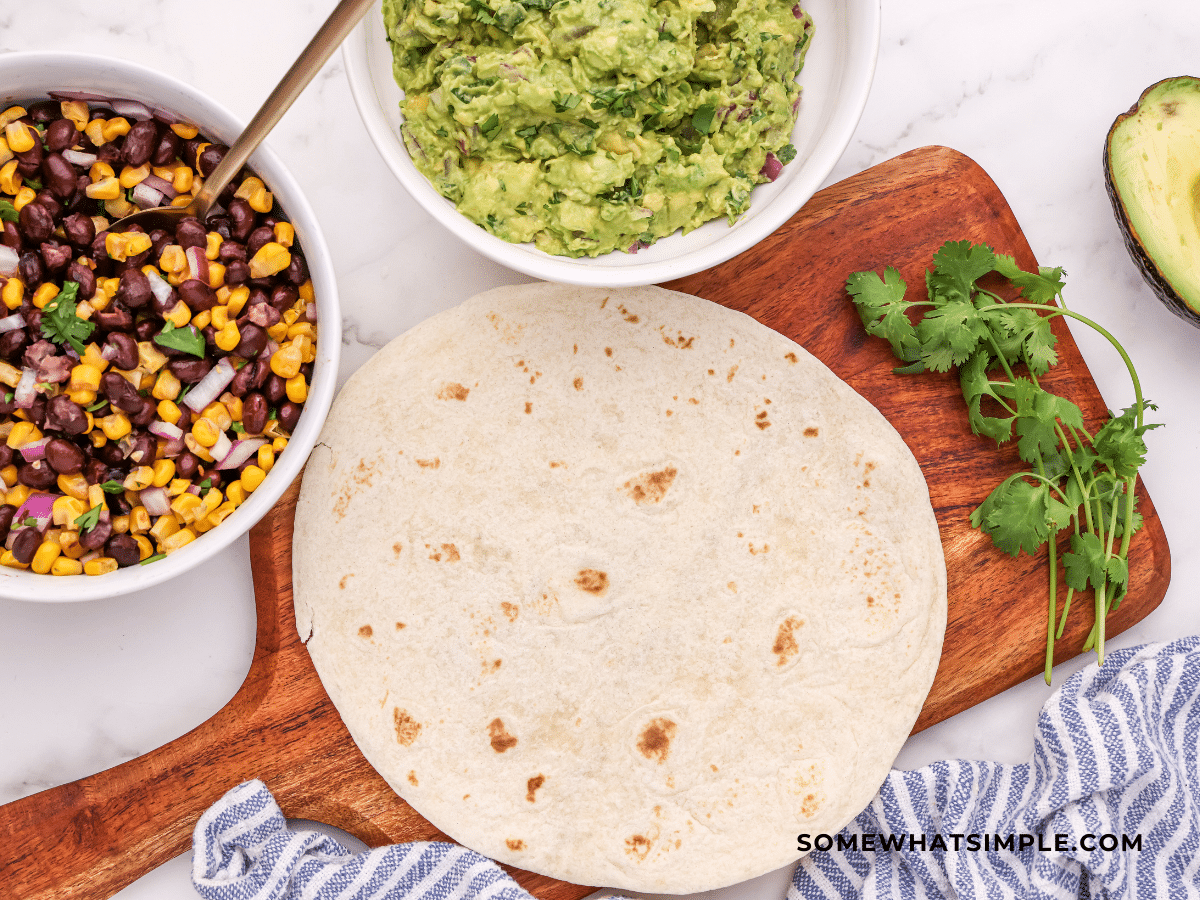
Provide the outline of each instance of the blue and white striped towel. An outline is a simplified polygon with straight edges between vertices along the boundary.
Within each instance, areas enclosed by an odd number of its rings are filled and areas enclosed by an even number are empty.
[[[786,900],[958,898],[964,900],[1017,897],[1038,900],[1200,897],[1200,701],[1200,636],[1111,653],[1102,669],[1092,664],[1071,677],[1048,701],[1039,719],[1032,762],[1020,765],[946,760],[916,771],[893,771],[870,806],[837,836],[824,836],[834,847],[809,853],[796,869]],[[194,833],[193,881],[206,900],[526,900],[531,897],[492,861],[455,845],[422,842],[381,848],[354,855],[330,837],[314,832],[289,832],[275,801],[263,783],[254,780],[235,788],[203,815]],[[864,837],[877,848],[887,840],[890,849],[863,849]]]

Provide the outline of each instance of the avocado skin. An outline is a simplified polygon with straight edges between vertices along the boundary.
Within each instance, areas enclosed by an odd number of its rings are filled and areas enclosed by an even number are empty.
[[[1155,295],[1171,312],[1193,325],[1200,327],[1200,297],[1189,299],[1180,295],[1164,275],[1156,261],[1146,249],[1130,220],[1126,205],[1115,182],[1112,165],[1112,141],[1121,124],[1140,110],[1153,92],[1173,83],[1199,83],[1200,78],[1192,76],[1173,76],[1152,84],[1143,91],[1135,104],[1115,119],[1106,136],[1103,163],[1106,189],[1126,247],[1135,265]],[[1200,121],[1196,125],[1200,131]]]

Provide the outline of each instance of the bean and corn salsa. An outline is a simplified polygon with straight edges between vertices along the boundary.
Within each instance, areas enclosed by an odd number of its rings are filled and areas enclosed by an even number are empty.
[[[246,169],[235,178],[204,221],[188,216],[173,230],[114,232],[109,225],[139,208],[187,204],[229,148],[200,135],[196,127],[132,101],[53,97],[0,111],[0,525],[0,565],[50,575],[100,574],[163,558],[220,524],[260,486],[299,420],[313,370],[317,329],[312,282],[293,227],[261,180]]]

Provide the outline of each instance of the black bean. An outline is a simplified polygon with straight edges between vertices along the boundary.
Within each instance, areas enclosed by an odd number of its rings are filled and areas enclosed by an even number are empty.
[[[130,414],[130,420],[132,424],[141,427],[147,426],[157,418],[157,407],[155,402],[148,398],[141,398],[141,403],[140,408]],[[153,454],[151,454],[151,461],[153,461]]]
[[[305,258],[293,249],[289,265],[285,268],[281,274],[286,280],[297,287],[305,283],[309,277],[309,272]]]
[[[10,531],[13,520],[17,511],[17,507],[10,504],[0,505],[0,544],[6,542]]]
[[[15,560],[23,565],[29,565],[42,541],[41,533],[34,527],[25,527],[18,532],[12,544],[11,552]]]
[[[248,360],[256,359],[261,352],[266,348],[268,337],[264,328],[252,322],[246,321],[237,323],[241,339],[239,343],[234,350],[234,354]]]
[[[76,248],[85,248],[90,246],[95,237],[95,226],[91,217],[81,212],[75,212],[64,217],[62,224],[65,236]]]
[[[102,447],[98,449],[99,457],[111,468],[122,466],[124,463],[124,454],[118,442],[108,442]],[[124,476],[118,471],[115,480],[122,480]]]
[[[195,168],[202,177],[208,177],[224,157],[229,148],[223,144],[211,143],[202,150],[197,158]]]
[[[246,434],[255,435],[261,434],[266,425],[269,413],[269,409],[266,399],[261,393],[251,392],[246,395],[243,401],[242,416],[242,423]]]
[[[140,560],[139,545],[133,537],[127,534],[119,534],[111,536],[107,542],[105,552],[107,556],[113,558],[121,568],[127,567],[137,564]]]
[[[152,245],[151,253],[156,259],[160,257],[165,247],[172,243],[173,235],[165,229],[154,229],[150,234]]]
[[[110,332],[107,336],[105,342],[107,346],[112,348],[110,352],[111,356],[110,361],[115,368],[126,370],[133,370],[138,364],[139,356],[137,343],[132,336],[125,332]]]
[[[249,280],[250,272],[248,263],[243,260],[233,260],[227,264],[225,275],[225,283],[232,286],[237,286],[243,284]]]
[[[233,240],[240,243],[245,243],[255,226],[256,220],[255,212],[247,201],[241,198],[236,198],[230,202],[227,211],[230,224],[230,235]]]
[[[111,519],[103,513],[95,526],[89,529],[81,530],[79,543],[86,551],[97,550],[105,545],[112,533]]]
[[[126,378],[110,370],[101,377],[101,390],[110,403],[117,409],[126,414],[135,413],[141,410],[142,404],[142,399],[133,386]]]
[[[284,429],[290,433],[294,430],[299,420],[302,410],[302,405],[289,401],[280,404],[277,413],[279,422]]]
[[[227,390],[235,397],[242,398],[251,390],[254,371],[253,363],[248,363],[238,368]]]
[[[52,273],[58,273],[63,271],[74,255],[69,245],[59,243],[55,241],[47,241],[40,245],[39,251],[46,270]]]
[[[100,484],[107,480],[107,467],[102,460],[95,458],[91,458],[86,461],[83,470],[83,474],[88,484]]]
[[[205,359],[193,358],[176,358],[168,362],[168,368],[183,384],[193,384],[200,381],[212,367],[212,363]]]
[[[3,333],[0,337],[0,357],[9,360],[15,359],[24,349],[27,339],[27,333],[25,329],[19,328]]]
[[[44,454],[46,461],[53,470],[60,474],[75,474],[81,472],[86,460],[84,452],[73,442],[64,438],[56,437],[50,440],[45,447]]]
[[[96,323],[99,327],[108,331],[119,331],[127,329],[133,324],[133,313],[119,300],[114,299],[104,310],[93,313],[91,320]]]
[[[135,324],[134,329],[134,335],[138,341],[153,341],[154,336],[161,332],[163,326],[160,321],[153,319],[142,319]],[[168,356],[179,355],[181,351],[176,351],[169,348],[159,346],[156,348]]]
[[[44,280],[45,268],[40,254],[34,250],[25,250],[19,254],[18,272],[23,282],[27,285],[38,285]]]
[[[207,248],[207,231],[202,223],[197,218],[188,216],[180,220],[176,227],[175,234],[175,243],[186,250],[190,247]]]
[[[138,268],[127,268],[120,276],[118,286],[115,297],[122,302],[132,310],[140,309],[152,300],[153,296],[148,276]],[[120,368],[132,368],[127,365]]]
[[[63,212],[63,204],[57,196],[50,191],[44,189],[37,192],[34,201],[45,208],[56,222],[61,219]]]
[[[55,226],[53,217],[50,211],[40,204],[33,202],[24,205],[18,214],[18,219],[20,230],[26,241],[32,245],[38,245],[48,240],[54,231]]]
[[[150,159],[151,164],[155,166],[165,166],[172,162],[177,156],[181,141],[177,134],[170,128],[164,128],[161,133],[158,143],[153,152]]]
[[[65,201],[71,198],[76,191],[77,174],[74,168],[60,153],[53,152],[46,155],[42,162],[43,183],[53,194]]]
[[[84,409],[65,395],[58,395],[48,400],[46,406],[45,423],[48,430],[57,431],[70,436],[83,434],[87,429],[87,416]]]
[[[269,402],[273,404],[279,404],[286,396],[286,385],[284,379],[272,372],[267,379],[263,388],[263,392]]]
[[[298,298],[298,292],[297,288],[286,284],[281,284],[274,287],[271,292],[270,299],[270,305],[282,313],[293,306]]]
[[[44,138],[47,149],[53,153],[59,153],[63,150],[71,148],[76,141],[79,133],[72,121],[68,119],[58,119],[48,125],[44,134]]]
[[[125,162],[134,167],[138,167],[150,161],[151,156],[159,143],[159,125],[152,119],[145,119],[136,122],[125,136],[121,154]]]
[[[44,459],[39,459],[25,464],[18,468],[17,478],[20,483],[36,490],[45,490],[56,484],[57,475]]]
[[[199,458],[186,450],[176,458],[176,472],[181,478],[190,479],[199,471]]]
[[[247,238],[246,243],[246,248],[248,257],[253,257],[263,245],[274,240],[274,231],[268,226],[259,226],[253,230]]]
[[[0,469],[5,468],[12,463],[14,455],[14,451],[4,443],[0,443]]]
[[[66,279],[78,283],[77,300],[89,300],[95,295],[96,287],[96,276],[91,268],[78,260],[72,260],[67,267]]]
[[[143,431],[134,438],[127,458],[132,463],[139,466],[152,465],[157,454],[157,441],[154,436]]]
[[[197,312],[210,309],[217,304],[217,297],[215,291],[207,284],[197,279],[187,279],[178,286],[178,292],[180,297],[193,312]]]
[[[32,149],[16,154],[17,162],[16,171],[24,178],[32,178],[40,174],[41,166],[44,155],[43,147],[40,140],[36,140]]]
[[[23,245],[22,239],[16,223],[5,221],[3,224],[3,234],[2,238],[3,244],[11,249],[19,251]]]

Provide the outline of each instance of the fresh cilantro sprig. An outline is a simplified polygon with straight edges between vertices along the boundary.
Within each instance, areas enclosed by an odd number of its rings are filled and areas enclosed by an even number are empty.
[[[61,345],[68,344],[81,356],[85,353],[83,341],[89,338],[95,328],[94,324],[78,316],[76,299],[78,295],[79,285],[73,281],[66,281],[58,294],[42,309],[41,324],[41,331],[46,338]]]
[[[1092,589],[1095,600],[1095,623],[1083,649],[1094,649],[1103,664],[1106,615],[1118,606],[1128,588],[1128,548],[1142,521],[1136,509],[1135,481],[1146,454],[1145,432],[1157,426],[1144,423],[1144,410],[1157,408],[1144,400],[1134,365],[1120,343],[1103,327],[1065,306],[1062,268],[1042,268],[1036,273],[1023,271],[1012,257],[995,253],[987,246],[961,241],[943,244],[926,274],[926,300],[905,300],[907,286],[896,268],[851,274],[846,285],[868,333],[886,339],[903,365],[893,370],[900,374],[957,370],[972,431],[1003,444],[1015,438],[1019,457],[1030,467],[1006,477],[970,515],[971,525],[987,533],[999,549],[1013,556],[1049,547],[1049,586],[1045,680],[1050,683],[1055,640],[1062,635],[1074,593]],[[1067,316],[1094,328],[1116,348],[1131,378],[1136,402],[1091,434],[1076,403],[1045,390],[1039,381],[1058,360],[1051,319]],[[997,276],[1019,290],[1018,300],[1008,301],[979,281]],[[1065,532],[1070,548],[1061,555],[1061,574],[1068,589],[1062,614],[1057,609],[1059,567],[1058,544]]]

